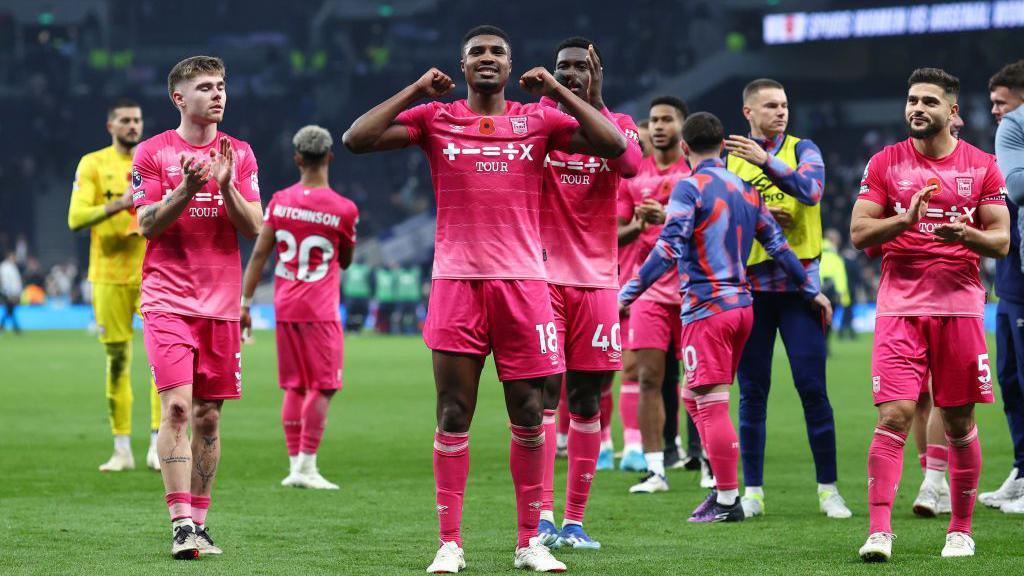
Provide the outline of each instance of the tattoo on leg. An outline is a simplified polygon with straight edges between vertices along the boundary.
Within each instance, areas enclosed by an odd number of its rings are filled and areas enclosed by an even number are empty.
[[[219,437],[203,435],[201,437],[203,445],[199,447],[193,469],[193,480],[198,479],[200,483],[200,493],[206,493],[214,477],[217,465],[216,444]]]
[[[191,458],[184,456],[172,456],[166,457],[161,459],[162,462],[166,464],[171,463],[187,463],[191,461]]]

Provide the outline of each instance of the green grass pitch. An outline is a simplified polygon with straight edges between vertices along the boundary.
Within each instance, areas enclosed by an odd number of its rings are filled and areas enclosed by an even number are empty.
[[[96,467],[109,456],[111,446],[103,393],[102,347],[85,332],[36,332],[0,336],[0,463],[0,574],[422,574],[437,545],[431,463],[434,399],[429,353],[418,338],[348,337],[344,389],[334,401],[319,460],[323,474],[343,487],[338,493],[313,492],[279,487],[288,467],[279,420],[273,333],[261,331],[243,353],[244,400],[227,403],[223,418],[223,451],[209,519],[211,533],[226,554],[190,564],[169,558],[169,528],[160,477],[148,470],[102,475]],[[1024,566],[1024,521],[979,506],[974,524],[979,553],[972,560],[939,559],[947,520],[917,520],[909,510],[921,478],[912,444],[908,442],[904,479],[894,514],[894,560],[888,565],[863,565],[855,554],[867,535],[866,454],[874,420],[869,381],[870,335],[857,342],[835,342],[828,369],[830,394],[836,415],[841,490],[855,514],[851,520],[828,520],[818,513],[812,465],[798,401],[780,349],[776,355],[766,469],[766,516],[739,524],[694,527],[684,520],[703,495],[694,472],[670,472],[671,493],[648,496],[626,494],[636,475],[617,471],[597,473],[587,517],[588,531],[605,546],[598,552],[559,551],[571,572],[582,574],[901,574],[1019,574]],[[515,514],[508,464],[508,429],[499,386],[489,362],[471,435],[472,463],[463,523],[469,575],[512,572]],[[1011,464],[1007,427],[998,404],[978,410],[985,459],[980,490],[993,490],[1004,478]],[[135,356],[134,450],[138,466],[144,464],[148,417],[144,380],[148,373],[139,336]],[[556,509],[563,503],[565,462],[559,460]]]

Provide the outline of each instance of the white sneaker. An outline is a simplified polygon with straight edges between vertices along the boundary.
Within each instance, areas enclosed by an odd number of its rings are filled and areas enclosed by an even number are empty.
[[[707,489],[716,488],[716,482],[712,473],[708,460],[705,458],[701,458],[701,473],[700,486]]]
[[[318,471],[315,470],[311,473],[306,473],[302,474],[300,482],[302,487],[319,490],[339,490],[339,486],[325,479]]]
[[[973,556],[975,551],[975,543],[971,535],[961,532],[952,532],[947,534],[945,546],[942,548],[941,556],[945,558],[952,557],[960,557]]]
[[[99,466],[99,471],[104,472],[116,472],[135,469],[134,459],[130,450],[123,450],[115,449],[114,453],[107,462]]]
[[[983,493],[979,494],[977,500],[988,507],[999,508],[1006,502],[1017,499],[1024,495],[1024,479],[1017,478],[1018,468],[1013,468],[1009,475],[1003,483],[996,491]]]
[[[940,486],[936,486],[931,482],[924,480],[921,485],[917,496],[913,504],[913,513],[918,516],[925,518],[932,518],[938,515],[939,512]],[[947,490],[947,499],[949,495]]]
[[[291,471],[286,478],[281,481],[281,485],[287,487],[305,487],[302,483],[303,479],[302,475],[295,471]]]
[[[199,558],[198,546],[193,525],[185,524],[177,527],[172,530],[172,558],[180,560],[191,560]]]
[[[1024,514],[1024,496],[1020,497],[1020,498],[1003,503],[999,510],[1006,514]]]
[[[762,515],[764,514],[764,499],[763,495],[753,493],[749,496],[746,495],[741,498],[741,505],[744,511],[745,517],[749,518]]]
[[[534,537],[529,540],[529,546],[520,548],[515,551],[514,562],[515,569],[525,569],[537,572],[563,572],[567,570],[566,565],[555,558],[547,547],[540,543],[539,538]]]
[[[160,462],[155,443],[151,443],[148,449],[146,457],[146,464],[149,469],[156,471],[160,471]]]
[[[457,573],[466,567],[463,549],[454,541],[449,542],[443,542],[437,552],[434,560],[426,570],[427,573]]]
[[[828,518],[839,519],[844,519],[852,517],[852,513],[845,503],[845,501],[837,491],[829,490],[825,490],[818,493],[820,511],[825,513]]]
[[[634,493],[651,494],[657,492],[666,492],[670,489],[665,477],[649,471],[648,474],[638,483],[629,488],[629,492]]]
[[[865,544],[860,548],[859,552],[860,558],[866,562],[886,562],[891,558],[892,548],[892,542],[895,537],[894,535],[882,532],[877,532],[869,535]]]
[[[200,556],[205,555],[222,555],[223,553],[222,549],[215,545],[205,528],[205,527],[196,526],[195,531],[195,537],[197,546]]]

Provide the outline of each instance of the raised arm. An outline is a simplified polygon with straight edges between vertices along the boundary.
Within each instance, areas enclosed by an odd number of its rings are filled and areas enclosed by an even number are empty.
[[[403,148],[411,143],[408,128],[395,121],[400,113],[422,98],[436,99],[448,94],[455,86],[451,78],[436,68],[431,68],[415,82],[356,119],[342,137],[343,144],[352,152],[357,154]]]
[[[619,295],[619,303],[623,306],[629,306],[645,291],[678,262],[684,255],[693,232],[695,213],[700,198],[690,184],[684,181],[679,183],[673,192],[668,209],[668,219],[654,247],[634,278],[621,288]]]
[[[228,138],[221,138],[219,145],[219,150],[215,153],[211,150],[213,156],[212,173],[218,184],[220,193],[223,199],[228,218],[239,233],[247,239],[256,238],[263,218],[262,207],[258,197],[258,190],[252,190],[252,183],[255,179],[253,175],[256,169],[255,163],[251,158],[251,151],[248,160],[250,165],[240,175],[240,182],[235,182],[235,153]],[[240,185],[245,187],[247,194],[243,195],[239,189]],[[256,194],[256,201],[250,199]]]
[[[93,226],[107,219],[121,211],[132,207],[131,190],[125,191],[123,195],[104,204],[95,203],[97,189],[96,182],[97,174],[92,162],[83,157],[78,167],[71,195],[68,216],[68,226],[73,232]]]
[[[133,185],[136,191],[133,197],[137,208],[137,216],[140,233],[149,240],[155,239],[180,216],[190,201],[205,185],[211,176],[211,163],[204,159],[187,158],[183,154],[179,158],[183,175],[181,183],[173,190],[154,203],[143,203],[149,194],[159,194],[160,183],[159,176],[159,169],[155,170],[143,163],[137,162],[133,168]]]
[[[852,242],[855,247],[862,250],[869,247],[881,245],[891,240],[904,231],[916,225],[926,215],[929,200],[936,189],[936,185],[930,185],[923,188],[913,195],[909,207],[905,212],[886,218],[884,207],[874,201],[861,198],[856,201],[853,210],[850,228]]]
[[[798,166],[794,169],[778,158],[770,154],[754,141],[743,136],[733,135],[726,142],[726,147],[729,153],[761,167],[765,175],[783,192],[795,198],[798,202],[810,206],[816,205],[820,202],[825,182],[825,168],[820,150],[811,140],[801,140],[796,146]]]
[[[566,143],[564,149],[573,153],[591,154],[605,158],[615,158],[627,151],[627,142],[625,137],[616,126],[598,110],[572,93],[569,89],[558,83],[544,67],[536,67],[526,72],[520,79],[520,88],[537,96],[545,96],[557,102],[572,116],[577,120],[579,126]]]

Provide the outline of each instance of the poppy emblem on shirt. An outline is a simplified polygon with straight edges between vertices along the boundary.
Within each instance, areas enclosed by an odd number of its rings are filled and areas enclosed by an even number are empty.
[[[484,135],[489,135],[494,134],[495,130],[495,125],[493,119],[489,117],[485,117],[480,119],[479,126],[479,132]]]
[[[957,193],[958,195],[964,198],[968,198],[972,195],[973,185],[973,177],[956,177]]]
[[[935,188],[933,194],[936,195],[940,194],[942,191],[941,181],[937,178],[931,178],[926,181],[926,186],[934,186]]]
[[[511,117],[510,121],[513,133],[519,135],[526,134],[528,131],[527,117],[523,116],[518,117]]]

